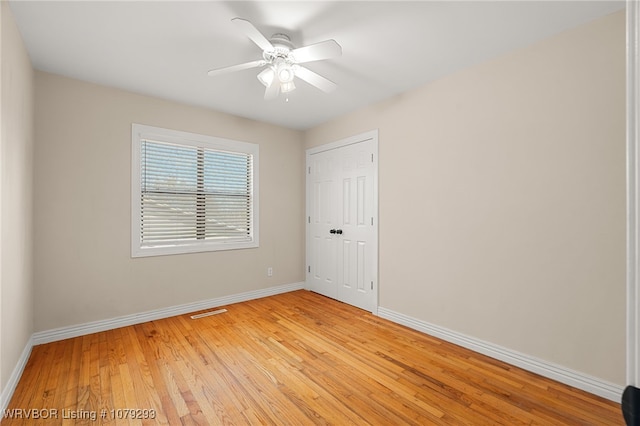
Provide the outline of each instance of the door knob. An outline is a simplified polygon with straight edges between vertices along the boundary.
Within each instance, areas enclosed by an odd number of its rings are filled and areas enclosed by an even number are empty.
[[[338,232],[334,229],[331,229],[329,232],[332,234],[336,234]]]
[[[341,229],[338,229],[334,232],[337,232],[335,233],[341,235],[343,232]]]

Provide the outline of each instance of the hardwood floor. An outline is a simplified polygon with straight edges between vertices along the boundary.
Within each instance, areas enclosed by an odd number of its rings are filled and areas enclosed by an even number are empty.
[[[16,415],[38,415],[49,419],[4,419],[2,425],[61,424],[171,424],[293,424],[354,424],[399,425],[407,424],[514,425],[523,424],[624,425],[619,405],[371,315],[363,311],[307,291],[298,291],[224,307],[228,312],[195,320],[185,315],[94,334],[35,347],[8,408]]]

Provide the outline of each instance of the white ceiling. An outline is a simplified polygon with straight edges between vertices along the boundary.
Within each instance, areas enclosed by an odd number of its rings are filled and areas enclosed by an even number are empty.
[[[118,1],[106,2],[84,1],[11,1],[11,8],[35,68],[44,71],[144,94],[210,108],[295,129],[306,129],[363,106],[384,99],[474,64],[624,8],[624,2],[610,1],[470,1],[390,1],[322,1],[250,2],[228,1]],[[338,84],[336,92],[326,94],[300,81],[286,103],[284,95],[273,101],[263,100],[264,88],[256,78],[259,68],[216,77],[207,77],[208,70],[261,58],[261,50],[230,23],[233,16],[248,19],[268,37],[277,32],[287,33],[297,47],[333,38],[343,47],[343,55],[336,59],[310,63],[306,66]]]

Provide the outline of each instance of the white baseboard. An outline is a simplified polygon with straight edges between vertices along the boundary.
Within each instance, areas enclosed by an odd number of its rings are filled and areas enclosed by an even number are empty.
[[[28,340],[8,381],[0,395],[0,413],[4,413],[4,411],[7,407],[11,399],[23,372],[31,353],[31,351],[34,345],[32,336]]]
[[[458,345],[532,372],[619,403],[624,387],[567,368],[550,362],[546,361],[472,337],[384,308],[379,306],[378,315],[383,318]]]
[[[197,311],[251,300],[297,290],[304,288],[304,283],[300,282],[252,291],[201,301],[168,307],[150,311],[76,325],[58,328],[34,333],[32,337],[33,345],[37,345],[66,339],[141,323]]]
[[[614,401],[619,403],[624,387],[555,364],[435,325],[396,312],[379,306],[376,312],[380,317],[497,359],[557,381]],[[34,333],[27,343],[9,379],[0,396],[0,410],[6,409],[29,358],[33,346],[155,320],[197,311],[256,299],[293,291],[303,289],[305,284],[300,282],[190,303],[109,319]]]

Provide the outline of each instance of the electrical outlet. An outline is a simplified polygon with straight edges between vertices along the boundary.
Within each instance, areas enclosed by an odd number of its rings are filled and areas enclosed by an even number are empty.
[[[268,267],[267,270],[267,276],[271,277],[273,274],[273,269],[272,267]]]

